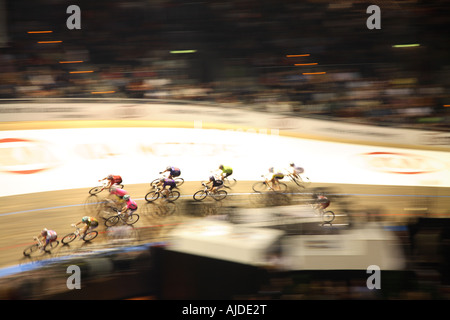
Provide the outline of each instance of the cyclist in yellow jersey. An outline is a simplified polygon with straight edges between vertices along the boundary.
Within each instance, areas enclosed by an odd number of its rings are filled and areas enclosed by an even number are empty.
[[[85,224],[84,225],[80,230],[80,240],[83,239],[87,231],[90,230],[88,231],[95,229],[98,225],[98,221],[96,218],[87,216],[85,216],[77,223],[72,225],[72,226],[77,227],[81,224]]]
[[[279,180],[282,180],[284,177],[284,172],[283,174],[282,170],[278,170],[273,167],[270,167],[269,169],[269,173],[266,177],[266,181],[271,183],[271,186],[274,190],[279,191],[280,189],[279,184]]]

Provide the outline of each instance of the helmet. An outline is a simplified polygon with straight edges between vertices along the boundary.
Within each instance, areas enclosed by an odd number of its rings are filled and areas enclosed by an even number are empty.
[[[222,170],[224,167],[223,165],[220,165],[219,168],[220,169]]]
[[[45,228],[41,231],[41,235],[43,236],[47,235],[47,230],[48,232],[47,228]]]
[[[209,179],[211,181],[215,180],[214,176],[210,176]]]
[[[171,170],[171,166],[167,166],[166,169],[167,170]]]
[[[274,171],[274,167],[270,167],[269,170],[269,172],[273,173]]]
[[[112,176],[111,174],[107,176],[107,179],[113,179],[113,174]]]
[[[295,165],[292,161],[290,164],[291,167],[295,166]]]
[[[88,222],[89,218],[90,217],[85,216],[80,220],[85,223]]]
[[[163,178],[162,176],[159,180],[160,182],[164,182],[165,180],[164,176]]]
[[[123,196],[123,200],[125,200],[126,201],[130,199],[130,195],[127,194]]]

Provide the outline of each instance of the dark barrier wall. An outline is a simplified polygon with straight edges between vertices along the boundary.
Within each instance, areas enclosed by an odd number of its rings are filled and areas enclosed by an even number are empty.
[[[252,294],[258,291],[261,285],[267,277],[266,272],[263,270],[252,266],[198,256],[175,252],[161,248],[153,248],[152,253],[157,264],[155,279],[156,279],[157,297],[161,299],[230,299],[239,295],[248,294]]]

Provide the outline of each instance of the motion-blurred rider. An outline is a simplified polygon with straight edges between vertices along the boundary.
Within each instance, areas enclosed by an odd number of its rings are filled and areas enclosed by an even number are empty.
[[[45,249],[43,248],[48,245],[50,243],[56,241],[57,237],[57,233],[53,230],[49,230],[46,228],[45,227],[37,237],[38,239],[42,244],[41,248],[40,246],[41,251]],[[44,241],[45,239],[45,243]]]
[[[125,201],[125,204],[119,214],[123,215],[124,219],[125,217],[125,222],[138,208],[138,206],[136,202],[132,200],[129,194],[127,194],[123,196],[123,200]]]
[[[119,185],[122,184],[122,179],[120,175],[111,175],[111,174],[106,177],[98,181],[100,182],[106,180],[108,180],[108,184],[107,185],[105,188],[109,188],[108,189],[115,185]]]
[[[285,175],[284,174],[282,171],[282,170],[275,169],[274,167],[270,167],[268,171],[269,171],[269,173],[266,177],[266,182],[270,182],[273,190],[278,191],[280,190],[279,181],[283,179]]]
[[[220,175],[221,180],[223,180],[233,174],[233,170],[232,168],[228,166],[221,165],[220,164],[219,169],[222,170],[221,177]]]
[[[77,222],[76,224],[72,224],[73,227],[77,227],[81,224],[83,224],[83,226],[84,227],[80,228],[80,238],[78,239],[82,240],[88,231],[90,231],[98,227],[98,221],[96,218],[88,216],[83,216],[85,217],[82,217],[81,221]]]
[[[209,179],[209,181],[204,185],[210,188],[210,192],[214,194],[216,191],[222,187],[223,187],[223,181],[219,179],[217,179],[213,176],[210,176]],[[209,186],[210,185],[212,186]]]
[[[156,185],[156,186],[161,188],[161,193],[166,199],[168,196],[170,191],[177,187],[176,183],[173,179],[169,178],[160,178],[159,182]],[[167,188],[168,186],[168,190]]]
[[[300,175],[301,174],[304,172],[304,168],[302,167],[296,166],[295,163],[291,162],[290,164],[289,173],[290,174],[294,177],[299,179],[301,178]]]
[[[170,172],[169,173],[168,179],[172,179],[181,175],[181,170],[179,168],[171,166],[169,166],[163,171],[159,173],[162,174],[166,172]]]

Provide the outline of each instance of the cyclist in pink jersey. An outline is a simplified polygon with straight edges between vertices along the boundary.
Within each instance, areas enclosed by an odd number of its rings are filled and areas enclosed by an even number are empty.
[[[126,190],[115,187],[112,187],[110,191],[110,196],[108,201],[111,201],[111,199],[116,207],[121,207],[124,201],[123,201],[124,196],[128,195],[128,193]]]
[[[123,199],[123,197],[127,194],[129,193],[126,190],[114,187],[112,187],[110,193],[110,195],[116,195],[118,198]]]
[[[138,208],[137,203],[129,197],[131,196],[127,194],[123,196],[123,200],[125,201],[125,204],[122,209],[120,213],[124,215],[125,219],[128,219],[131,214],[135,212]]]

